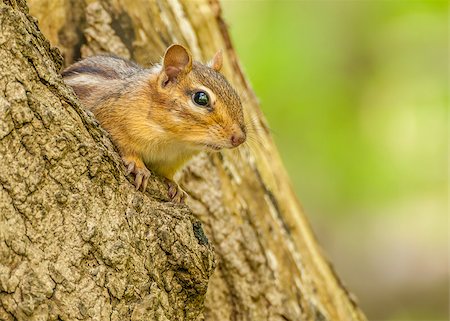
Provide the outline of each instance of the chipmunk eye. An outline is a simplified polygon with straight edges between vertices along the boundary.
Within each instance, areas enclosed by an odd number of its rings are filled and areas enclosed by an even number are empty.
[[[192,99],[195,104],[202,107],[205,107],[209,105],[209,97],[207,93],[203,91],[198,91],[193,94]]]

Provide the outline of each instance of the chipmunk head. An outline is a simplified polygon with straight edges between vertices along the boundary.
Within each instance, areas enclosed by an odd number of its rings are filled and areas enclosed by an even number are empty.
[[[169,121],[163,122],[164,130],[173,137],[193,146],[213,150],[237,147],[245,141],[246,135],[242,106],[239,96],[220,72],[222,65],[222,54],[220,50],[207,65],[192,61],[192,56],[188,49],[180,45],[172,45],[167,50],[163,59],[162,68],[157,77],[157,88],[154,99],[158,100],[158,108],[168,108],[164,115],[169,117]]]

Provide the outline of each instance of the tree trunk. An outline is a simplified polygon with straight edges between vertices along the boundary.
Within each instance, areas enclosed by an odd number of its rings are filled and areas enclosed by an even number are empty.
[[[366,320],[322,255],[292,189],[255,97],[240,68],[217,2],[208,1],[44,0],[29,0],[30,10],[48,40],[62,52],[66,65],[81,57],[99,52],[112,52],[146,65],[159,60],[165,48],[175,41],[189,46],[196,59],[204,61],[220,48],[225,50],[224,74],[243,96],[246,118],[259,143],[241,149],[238,156],[231,152],[196,157],[182,174],[182,186],[190,196],[187,207],[170,203],[160,177],[152,176],[146,194],[135,191],[108,136],[89,113],[85,112],[58,75],[62,62],[59,53],[51,48],[29,14],[24,0],[2,0],[0,7],[0,209],[0,320],[266,320]]]

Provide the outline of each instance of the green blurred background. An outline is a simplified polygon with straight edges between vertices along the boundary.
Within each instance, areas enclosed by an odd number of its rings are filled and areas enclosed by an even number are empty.
[[[223,2],[224,14],[243,65],[258,96],[298,195],[323,247],[346,285],[358,298],[361,306],[371,320],[448,320],[448,177],[447,173],[448,151],[447,113],[448,99],[448,1],[417,1],[227,1]]]

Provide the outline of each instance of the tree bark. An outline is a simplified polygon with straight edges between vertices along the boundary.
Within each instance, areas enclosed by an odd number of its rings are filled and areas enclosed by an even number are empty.
[[[211,155],[202,154],[191,161],[181,177],[182,186],[190,196],[187,207],[169,203],[161,178],[154,176],[150,179],[150,188],[145,194],[135,191],[108,136],[89,113],[84,111],[58,74],[62,61],[57,51],[51,48],[29,14],[24,0],[2,0],[0,20],[0,158],[0,320],[276,320],[365,320],[364,316],[322,255],[290,184],[255,97],[240,67],[217,1],[209,1],[43,0],[29,0],[30,10],[49,42],[61,50],[66,66],[81,57],[100,52],[111,52],[134,60],[144,65],[159,61],[164,49],[173,42],[188,45],[197,60],[205,61],[221,48],[225,51],[224,74],[243,96],[246,119],[258,143],[240,149],[239,155],[227,151]]]
[[[136,191],[125,179],[121,162],[110,141],[91,116],[86,114],[58,75],[61,59],[58,53],[52,50],[27,12],[23,1],[0,5],[1,28],[0,49],[0,110],[1,114],[0,139],[0,320],[196,320],[200,316],[209,278],[214,268],[213,252],[204,235],[200,224],[186,208],[167,202],[163,185],[156,179],[152,180],[151,192],[144,195]]]

